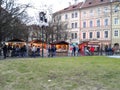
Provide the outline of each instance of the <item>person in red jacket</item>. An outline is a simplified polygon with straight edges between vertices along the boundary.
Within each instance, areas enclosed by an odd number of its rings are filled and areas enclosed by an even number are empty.
[[[94,50],[96,49],[92,46],[90,49],[91,55],[94,55]]]

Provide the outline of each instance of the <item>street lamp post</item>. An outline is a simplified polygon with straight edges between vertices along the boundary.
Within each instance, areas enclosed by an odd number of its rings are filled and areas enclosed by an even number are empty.
[[[49,26],[47,24],[46,13],[45,12],[41,12],[40,11],[39,16],[41,23],[42,35],[42,57],[44,57],[44,51],[43,42],[44,38],[43,40],[44,37],[43,32],[44,27]]]

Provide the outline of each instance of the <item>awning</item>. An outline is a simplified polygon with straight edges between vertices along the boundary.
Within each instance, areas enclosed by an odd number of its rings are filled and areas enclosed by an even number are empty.
[[[69,43],[64,41],[56,41],[51,44],[62,44],[69,45]]]
[[[33,40],[28,43],[46,43],[44,41],[40,40]]]
[[[97,44],[98,45],[94,44],[88,44],[88,47],[99,47],[99,45]]]
[[[24,40],[20,39],[14,39],[6,41],[9,42],[17,42],[15,43],[26,42]]]

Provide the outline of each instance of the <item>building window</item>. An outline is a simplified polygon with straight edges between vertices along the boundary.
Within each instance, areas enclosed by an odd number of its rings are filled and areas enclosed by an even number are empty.
[[[72,39],[77,39],[77,33],[72,33],[71,36]]]
[[[78,17],[78,13],[76,11],[75,13],[75,18],[77,18]]]
[[[105,19],[104,21],[104,25],[107,26],[108,26],[108,19]]]
[[[100,38],[100,32],[97,32],[97,38]]]
[[[108,31],[105,31],[104,34],[104,38],[108,38]]]
[[[93,27],[93,21],[90,21],[90,27]]]
[[[75,39],[77,39],[77,33],[75,33]]]
[[[73,18],[77,18],[78,17],[78,13],[77,12],[73,12],[75,13],[72,13],[71,17]]]
[[[72,13],[72,18],[74,18],[74,13]]]
[[[72,28],[77,28],[78,26],[77,22],[73,23],[71,23]]]
[[[68,15],[66,13],[65,15],[65,19],[68,19]]]
[[[77,28],[77,22],[75,22],[75,28]]]
[[[86,33],[83,33],[83,39],[87,38],[86,37]]]
[[[100,27],[100,20],[97,20],[97,27]]]
[[[73,40],[74,38],[74,34],[72,32],[71,37]]]
[[[74,28],[74,23],[71,24],[72,28]]]
[[[93,16],[93,10],[90,10],[90,16]]]
[[[107,14],[108,10],[108,7],[105,7],[104,9],[104,13]]]
[[[83,28],[86,28],[86,22],[83,22]]]
[[[114,24],[118,24],[119,23],[119,19],[118,18],[114,18]]]
[[[89,38],[92,38],[93,37],[93,33],[91,31],[89,34]]]
[[[99,16],[100,14],[100,8],[97,8],[97,12]]]
[[[119,34],[118,30],[114,30],[114,36],[118,37],[119,35]]]

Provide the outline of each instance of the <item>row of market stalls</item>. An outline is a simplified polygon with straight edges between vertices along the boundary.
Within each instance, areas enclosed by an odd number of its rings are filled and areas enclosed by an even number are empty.
[[[17,39],[11,39],[13,40],[9,40],[5,42],[6,44],[7,45],[13,47],[21,47],[25,45],[29,47],[34,46],[42,48],[42,46],[45,51],[46,51],[48,47],[54,45],[56,47],[58,56],[61,54],[63,55],[67,55],[67,54],[69,47],[69,43],[64,41],[56,41],[52,43],[48,44],[45,42],[41,40],[34,40],[27,42],[23,41],[25,40]]]
[[[32,45],[33,47],[33,45],[37,47],[39,46],[40,47],[44,46],[43,47],[43,48],[47,48],[47,45],[49,45],[45,42],[41,40],[34,40],[27,42],[23,41],[25,40],[17,39],[11,39],[13,40],[9,40],[5,42],[7,44],[5,45],[18,46],[20,47],[27,44],[30,46]],[[55,42],[48,44],[51,45],[55,45],[57,49],[61,49],[66,50],[68,49],[69,43],[64,41],[55,41]]]
[[[71,47],[75,46],[75,44],[72,44],[65,41],[56,41],[52,43],[48,44],[45,42],[41,40],[34,40],[27,42],[23,41],[25,40],[19,39],[14,39],[6,41],[6,44],[12,46],[16,46],[21,47],[25,45],[31,46],[35,45],[33,46],[40,47],[44,47],[42,48],[47,49],[49,45],[55,45],[57,50],[58,54],[62,53],[62,54],[66,55],[70,48]],[[101,47],[99,43],[100,42],[94,42],[86,41],[88,42],[83,42],[80,44],[76,44],[76,45],[81,51],[82,53],[84,51],[85,47],[94,47],[97,52],[97,49]]]
[[[67,55],[68,51],[71,51],[68,49],[70,49],[74,46],[78,48],[82,51],[84,51],[85,46],[88,46],[88,42],[84,42],[80,44],[75,44],[69,43],[65,41],[56,41],[52,43],[48,44],[45,42],[41,40],[34,40],[27,42],[23,41],[25,40],[19,39],[14,39],[6,41],[6,44],[12,46],[13,47],[14,46],[21,47],[25,45],[28,45],[29,47],[35,45],[33,46],[40,47],[46,49],[51,45],[51,46],[54,45],[55,45],[57,50],[58,55],[59,57],[59,54]]]
[[[27,42],[23,41],[25,40],[19,39],[14,39],[6,41],[6,44],[11,46],[15,46],[22,47],[23,45],[27,45],[28,43],[29,46],[33,46],[33,45],[37,47],[39,46],[40,47],[44,46],[43,47],[43,48],[47,48],[48,45],[55,45],[57,49],[58,52],[62,51],[60,50],[65,51],[69,51],[67,50],[71,47],[69,46],[75,46],[75,44],[71,44],[65,41],[56,41],[52,43],[48,44],[45,42],[41,40],[34,40]],[[99,44],[97,43],[84,42],[80,44],[76,44],[78,48],[82,49],[80,50],[84,49],[84,47],[88,46],[89,47],[93,46],[94,47],[99,47]]]

